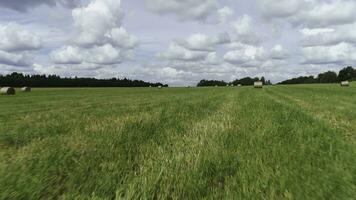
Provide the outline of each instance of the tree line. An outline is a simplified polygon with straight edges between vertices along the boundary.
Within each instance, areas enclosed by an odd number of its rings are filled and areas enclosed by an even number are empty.
[[[23,87],[23,86],[34,87],[151,87],[156,87],[160,86],[164,87],[168,87],[168,85],[160,83],[153,83],[147,82],[140,80],[132,80],[125,78],[121,79],[117,78],[106,79],[86,78],[77,78],[79,77],[69,78],[65,77],[65,78],[55,75],[25,75],[21,73],[14,72],[14,73],[6,75],[0,75],[0,86]]]
[[[279,84],[303,84],[322,83],[338,83],[342,81],[356,81],[356,71],[353,67],[349,66],[340,70],[338,74],[336,72],[330,71],[322,73],[315,77],[313,76],[302,76],[295,78],[294,78],[280,82]]]
[[[351,66],[349,66],[344,68],[337,73],[332,71],[328,71],[323,73],[318,74],[315,78],[315,76],[301,76],[299,77],[286,80],[279,83],[277,84],[303,84],[326,83],[338,83],[342,81],[356,81],[356,70]],[[254,84],[254,82],[259,81],[263,82],[264,85],[271,85],[271,81],[267,80],[267,82],[264,77],[259,78],[257,78],[246,77],[241,79],[237,79],[231,82],[226,82],[222,80],[221,81],[217,80],[205,80],[205,79],[200,81],[197,86],[199,87],[216,86],[236,85],[240,84],[245,86],[249,86]]]
[[[235,85],[235,86],[240,84],[246,86],[254,85],[254,82],[259,81],[263,82],[264,85],[271,85],[271,81],[269,80],[267,80],[263,77],[259,78],[257,77],[253,78],[249,77],[244,77],[246,78],[238,79],[237,79],[231,82],[226,82],[222,80],[221,81],[215,80],[202,80],[196,85],[199,87],[205,87],[218,86]]]

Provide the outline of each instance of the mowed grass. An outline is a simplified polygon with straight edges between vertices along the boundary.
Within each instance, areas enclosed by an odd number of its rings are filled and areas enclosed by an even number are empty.
[[[30,93],[19,93],[15,96],[0,96],[0,199],[304,199],[356,199],[356,85],[344,89],[337,85],[299,85],[297,86],[272,86],[257,90],[251,87],[233,88],[174,88],[158,90],[154,88],[134,89],[111,88],[107,89],[35,89]]]

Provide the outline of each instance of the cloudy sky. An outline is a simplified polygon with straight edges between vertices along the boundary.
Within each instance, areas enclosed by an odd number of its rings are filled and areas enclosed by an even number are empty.
[[[99,78],[122,77],[163,82],[172,85],[195,85],[200,79],[216,79],[229,81],[247,76],[264,76],[274,82],[301,75],[312,75],[329,70],[337,70],[348,65],[356,65],[356,1],[351,0],[181,0],[6,0],[0,0],[0,73],[5,74],[15,71],[30,74],[57,74],[63,76],[95,77]]]

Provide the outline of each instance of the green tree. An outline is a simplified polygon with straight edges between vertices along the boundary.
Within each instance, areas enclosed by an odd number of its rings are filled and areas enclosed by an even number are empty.
[[[266,81],[264,77],[262,75],[261,79],[261,83],[262,81],[263,85],[266,85]]]
[[[318,79],[317,77],[319,83],[336,83],[338,80],[337,74],[335,72],[329,71],[328,72],[322,73],[318,75]]]
[[[355,74],[355,70],[350,66],[348,67],[347,67],[343,69],[339,72],[338,79],[340,81],[353,80],[351,79],[356,78],[355,76],[354,78]]]

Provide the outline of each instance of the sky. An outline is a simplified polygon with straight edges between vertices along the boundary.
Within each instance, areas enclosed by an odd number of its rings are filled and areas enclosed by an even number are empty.
[[[67,77],[90,77],[101,78],[124,77],[154,82],[162,82],[174,86],[196,85],[201,79],[210,79],[230,81],[248,76],[255,77],[263,76],[273,82],[277,82],[297,76],[313,75],[330,70],[337,71],[346,66],[356,66],[356,1],[350,0],[180,0],[0,0],[0,74],[7,74],[15,71],[30,74],[55,74]]]

